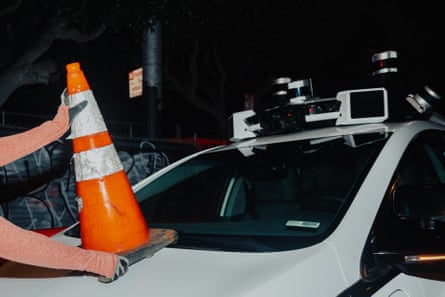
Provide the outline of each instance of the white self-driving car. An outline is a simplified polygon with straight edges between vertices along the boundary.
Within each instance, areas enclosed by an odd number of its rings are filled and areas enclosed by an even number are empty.
[[[0,267],[0,293],[6,297],[76,297],[80,296],[133,297],[149,296],[164,297],[296,297],[341,297],[444,297],[445,293],[445,123],[437,114],[409,117],[404,120],[392,121],[388,115],[386,93],[379,90],[362,90],[359,95],[353,92],[341,93],[337,98],[342,106],[333,111],[309,114],[306,108],[302,114],[301,105],[272,111],[259,117],[253,112],[241,113],[233,116],[235,134],[230,144],[202,151],[184,158],[162,169],[136,185],[134,189],[149,228],[174,229],[178,235],[176,242],[158,251],[151,257],[135,263],[121,279],[109,284],[99,283],[95,277],[78,273],[51,271],[7,262]],[[56,235],[56,239],[74,245],[81,245],[77,224]],[[357,105],[371,103],[381,112],[356,116]],[[316,104],[321,111],[326,101],[311,102],[311,111]],[[369,96],[368,101],[355,102],[355,95]]]

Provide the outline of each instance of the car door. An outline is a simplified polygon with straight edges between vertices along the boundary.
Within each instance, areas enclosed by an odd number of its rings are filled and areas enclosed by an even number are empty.
[[[362,279],[360,283],[362,294],[356,296],[395,297],[409,296],[414,297],[434,297],[445,296],[445,272],[445,260],[430,262],[422,262],[418,260],[411,262],[408,257],[413,256],[422,259],[417,255],[431,255],[440,256],[445,255],[445,216],[439,215],[442,210],[431,206],[432,201],[426,193],[430,193],[423,189],[434,189],[436,196],[445,198],[445,133],[441,131],[425,131],[415,137],[404,153],[381,205],[370,233],[362,255],[361,264]],[[398,199],[402,194],[411,199]],[[441,208],[445,203],[441,202],[438,204]]]

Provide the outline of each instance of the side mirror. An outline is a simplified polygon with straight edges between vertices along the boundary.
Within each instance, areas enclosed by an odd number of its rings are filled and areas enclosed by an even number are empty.
[[[403,221],[411,221],[416,228],[408,232],[402,233],[397,246],[390,247],[385,244],[373,252],[373,256],[378,263],[385,265],[389,265],[406,274],[416,276],[437,280],[445,280],[445,200],[445,184],[426,184],[424,185],[403,185],[396,187],[392,194],[393,201],[393,213]]]
[[[445,184],[426,184],[424,185],[405,185],[397,186],[393,193],[393,212],[403,220],[428,220],[445,222]]]
[[[430,279],[444,281],[445,279],[445,253],[417,254],[413,254],[405,252],[375,252],[374,257],[379,263],[391,266],[408,275]]]

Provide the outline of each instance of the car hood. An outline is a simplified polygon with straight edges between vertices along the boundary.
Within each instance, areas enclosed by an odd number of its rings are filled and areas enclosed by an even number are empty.
[[[151,257],[138,262],[131,266],[127,274],[115,282],[108,284],[99,283],[96,277],[85,275],[75,275],[62,271],[44,273],[30,277],[22,277],[18,275],[9,275],[0,269],[0,284],[2,295],[10,297],[95,296],[119,297],[154,296],[194,297],[265,296],[269,297],[277,294],[281,296],[295,296],[297,292],[304,292],[305,296],[334,296],[344,288],[345,282],[333,248],[327,242],[319,245],[300,250],[270,253],[240,253],[213,251],[205,251],[171,248],[164,248]]]

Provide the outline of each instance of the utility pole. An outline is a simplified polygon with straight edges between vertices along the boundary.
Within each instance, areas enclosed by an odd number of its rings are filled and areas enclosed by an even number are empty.
[[[159,20],[151,18],[148,21],[143,33],[143,43],[142,47],[143,53],[143,95],[148,107],[147,126],[147,133],[149,138],[155,138],[159,137],[161,118],[163,106],[162,97],[162,36],[161,23]]]

